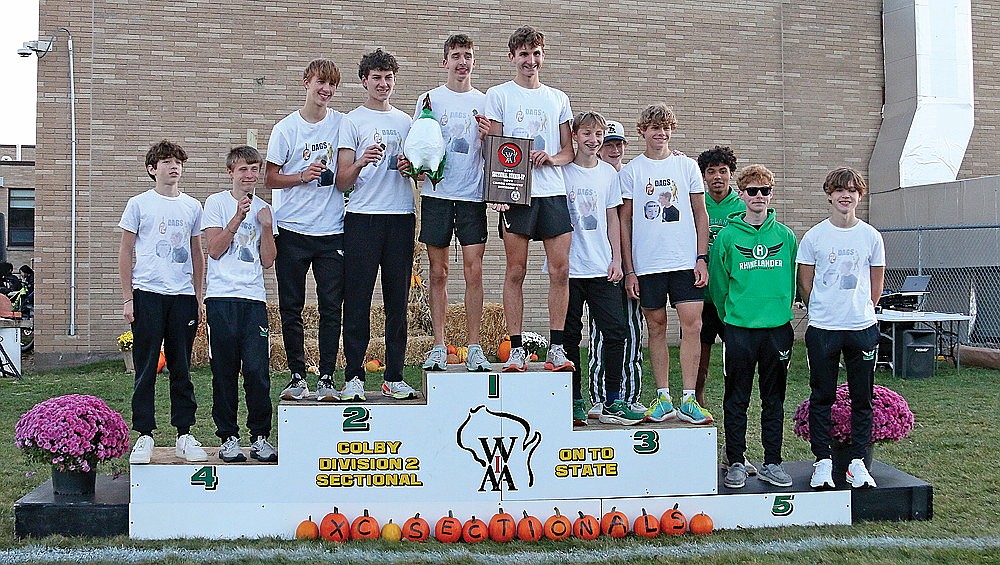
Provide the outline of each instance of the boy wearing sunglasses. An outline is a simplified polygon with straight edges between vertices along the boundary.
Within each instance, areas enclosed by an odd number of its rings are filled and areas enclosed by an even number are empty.
[[[726,458],[730,463],[724,482],[726,487],[735,489],[744,487],[748,474],[745,463],[747,416],[755,369],[759,372],[759,388],[762,407],[761,422],[761,437],[764,450],[764,462],[757,475],[759,479],[779,487],[791,487],[792,479],[782,467],[783,410],[789,361],[794,335],[790,322],[793,318],[792,306],[795,294],[795,263],[797,244],[793,231],[775,220],[775,212],[769,205],[773,196],[774,174],[762,165],[750,165],[740,170],[737,176],[740,198],[746,203],[746,212],[731,214],[727,226],[721,229],[715,239],[709,264],[709,289],[720,318],[725,324],[725,390],[723,402]]]

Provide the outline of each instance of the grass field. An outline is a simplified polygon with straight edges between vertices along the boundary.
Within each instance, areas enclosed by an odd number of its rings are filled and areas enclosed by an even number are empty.
[[[636,539],[504,544],[485,543],[474,546],[447,546],[433,541],[425,544],[351,543],[344,546],[275,540],[137,542],[126,538],[15,540],[13,536],[13,502],[49,478],[49,468],[28,462],[13,445],[13,428],[20,415],[36,403],[53,396],[77,392],[99,396],[128,419],[132,377],[123,373],[121,363],[107,362],[80,368],[25,375],[22,381],[0,380],[0,428],[8,439],[0,444],[0,460],[5,461],[0,479],[0,563],[59,561],[183,563],[197,561],[265,562],[536,563],[664,563],[694,559],[710,563],[849,563],[863,560],[870,563],[949,562],[1000,563],[1000,482],[997,477],[1000,430],[993,419],[999,407],[1000,371],[963,369],[960,374],[943,362],[932,379],[903,381],[881,371],[875,381],[904,395],[916,416],[916,427],[910,438],[899,443],[878,445],[874,457],[934,484],[934,517],[931,521],[898,523],[876,522],[834,527],[801,527],[718,532],[706,537],[661,538],[650,542]],[[807,444],[792,434],[791,415],[796,405],[809,395],[803,345],[797,343],[788,384],[784,457],[788,460],[811,460]],[[217,445],[210,414],[211,377],[207,367],[193,372],[200,406],[194,434],[207,445]],[[156,433],[157,445],[171,445],[174,431],[165,426],[168,416],[166,380],[157,389],[160,428]],[[759,462],[762,452],[759,441],[759,403],[751,406],[748,456]],[[721,420],[722,378],[712,378],[708,388],[709,408]],[[128,472],[125,458],[100,468],[101,473]],[[287,373],[272,375],[275,398],[287,379]],[[419,385],[419,369],[407,368],[409,383]],[[712,376],[719,375],[720,351],[716,351]],[[73,549],[73,553],[59,554],[56,548]],[[650,377],[643,390],[654,390]],[[371,389],[378,384],[377,379],[368,379]]]

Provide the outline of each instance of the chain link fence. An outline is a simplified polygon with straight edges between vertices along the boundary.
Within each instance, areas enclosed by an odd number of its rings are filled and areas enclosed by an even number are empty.
[[[886,246],[887,261],[885,288],[891,290],[899,289],[907,275],[931,275],[928,293],[922,303],[922,310],[928,311],[969,314],[974,319],[969,323],[961,323],[960,342],[1000,349],[1000,225],[976,225],[972,226],[925,226],[880,229]]]

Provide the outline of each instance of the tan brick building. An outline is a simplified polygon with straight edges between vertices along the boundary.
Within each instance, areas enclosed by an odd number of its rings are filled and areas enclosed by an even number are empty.
[[[826,214],[820,183],[830,167],[846,164],[865,170],[878,132],[883,95],[881,0],[817,0],[809,3],[766,0],[739,6],[690,0],[606,2],[393,2],[230,2],[226,4],[189,0],[135,4],[107,1],[40,0],[41,36],[63,25],[73,30],[76,52],[79,186],[76,336],[68,336],[70,263],[68,74],[65,35],[59,35],[54,51],[38,64],[36,268],[43,283],[37,293],[38,366],[75,362],[114,352],[114,339],[123,328],[116,263],[120,214],[128,197],[151,186],[141,163],[148,145],[164,137],[180,142],[191,154],[180,186],[200,200],[225,186],[224,156],[229,147],[255,136],[263,149],[273,124],[302,103],[301,70],[315,56],[337,60],[345,77],[332,105],[345,112],[363,102],[355,67],[362,53],[380,46],[394,53],[401,63],[394,103],[409,112],[418,94],[443,82],[440,45],[451,32],[468,32],[478,43],[476,84],[481,90],[511,78],[506,47],[507,34],[521,24],[531,24],[546,33],[548,57],[542,80],[567,92],[575,111],[595,109],[630,126],[644,104],[663,100],[673,105],[681,123],[672,146],[692,156],[717,143],[735,147],[741,164],[761,162],[777,173],[779,191],[775,202],[780,219],[800,234]],[[959,177],[965,178],[995,172],[990,165],[998,135],[994,127],[1000,104],[995,86],[1000,69],[1000,26],[993,16],[995,2],[975,2],[972,9],[976,62],[976,129]],[[526,329],[544,331],[546,326],[545,281],[539,272],[541,246],[535,246],[526,287]],[[499,240],[492,238],[487,250],[486,300],[501,301],[503,261]],[[461,300],[460,261],[455,261],[452,301]],[[629,156],[642,150],[634,141]]]
[[[34,256],[33,237],[33,215],[35,187],[35,145],[0,145],[0,177],[4,178],[0,192],[0,211],[3,215],[3,244],[6,248],[8,262],[12,263],[16,272],[21,265],[33,265]]]

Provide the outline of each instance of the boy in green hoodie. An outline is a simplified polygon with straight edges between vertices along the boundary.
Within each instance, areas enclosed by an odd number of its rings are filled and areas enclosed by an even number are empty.
[[[765,463],[758,471],[758,479],[780,487],[792,486],[792,479],[782,467],[781,451],[787,371],[794,335],[790,322],[793,317],[792,307],[795,294],[795,261],[797,246],[794,234],[789,228],[775,220],[774,210],[769,208],[774,184],[774,174],[762,165],[750,165],[740,170],[737,176],[740,198],[746,203],[746,212],[730,215],[728,224],[715,237],[709,268],[709,291],[726,331],[724,413],[725,445],[728,468],[724,486],[735,489],[744,487],[748,472],[745,462],[747,415],[755,368],[759,370],[759,385],[762,408],[761,424]]]

